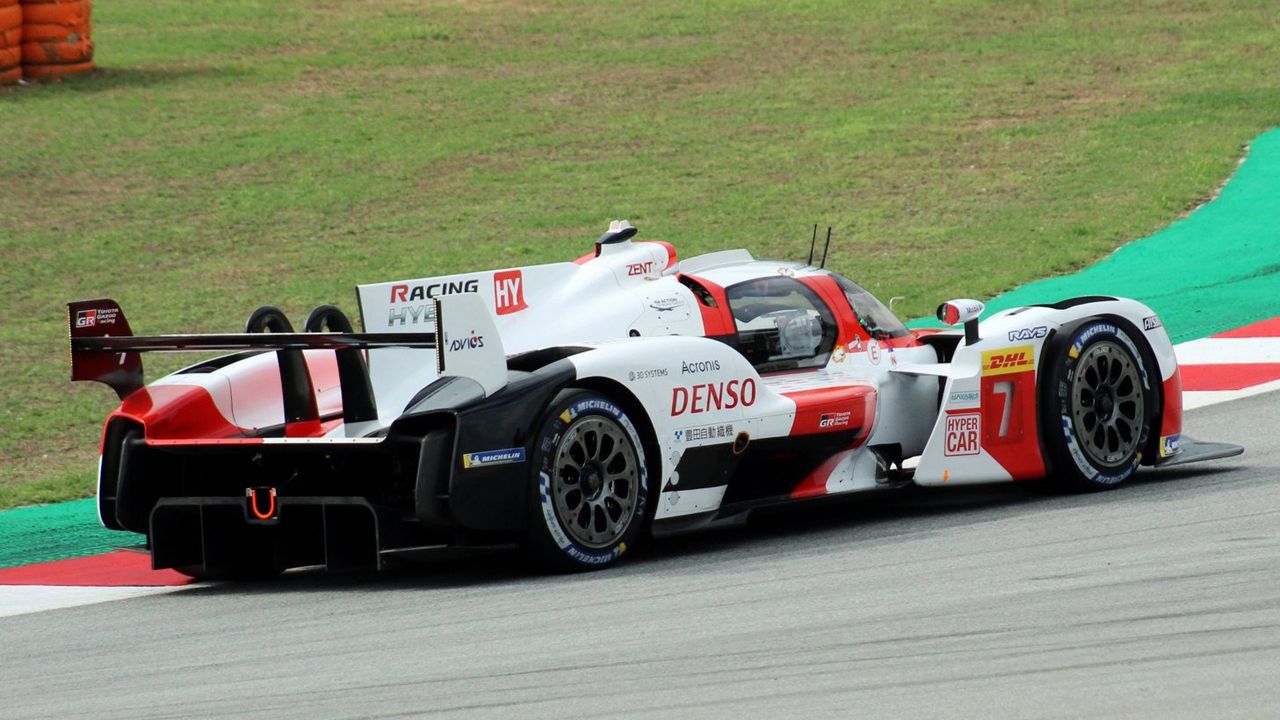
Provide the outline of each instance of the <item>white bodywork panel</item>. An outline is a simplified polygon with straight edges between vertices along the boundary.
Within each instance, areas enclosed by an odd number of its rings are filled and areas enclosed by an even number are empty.
[[[469,292],[476,293],[493,314],[494,324],[508,355],[546,347],[574,345],[627,336],[632,329],[644,336],[655,334],[701,335],[704,327],[692,293],[675,279],[667,245],[657,243],[628,242],[602,246],[600,256],[582,263],[561,263],[358,286],[363,326],[370,333],[433,331],[435,320],[432,297]],[[389,423],[402,413],[407,402],[435,377],[435,358],[431,350],[382,349],[369,352],[370,371],[381,423]]]

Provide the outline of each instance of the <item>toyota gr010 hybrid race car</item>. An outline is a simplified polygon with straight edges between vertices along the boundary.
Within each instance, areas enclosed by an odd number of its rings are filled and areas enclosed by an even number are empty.
[[[358,286],[361,333],[332,305],[315,309],[299,334],[275,307],[259,308],[242,334],[134,336],[120,307],[108,299],[69,304],[73,379],[102,381],[116,390],[123,402],[107,419],[101,442],[98,506],[105,527],[144,534],[155,565],[200,577],[265,575],[295,566],[380,567],[389,558],[448,548],[521,544],[551,568],[572,569],[610,565],[645,532],[661,535],[743,520],[757,507],[891,487],[1032,480],[1052,475],[1081,489],[1107,489],[1129,478],[1140,464],[1162,466],[1236,454],[1241,448],[1181,438],[1181,387],[1171,342],[1154,311],[1133,300],[1096,296],[1003,311],[978,324],[981,302],[962,300],[942,304],[939,316],[964,331],[909,331],[874,297],[841,275],[803,263],[757,260],[741,249],[683,260],[668,243],[634,241],[635,227],[616,222],[588,255],[570,262]],[[234,350],[144,385],[141,352]]]

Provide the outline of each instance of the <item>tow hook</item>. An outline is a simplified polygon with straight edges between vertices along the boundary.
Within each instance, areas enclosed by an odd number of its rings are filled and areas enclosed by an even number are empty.
[[[246,520],[252,523],[265,524],[275,524],[279,522],[279,508],[277,502],[277,490],[273,487],[251,487],[245,489],[246,505]]]

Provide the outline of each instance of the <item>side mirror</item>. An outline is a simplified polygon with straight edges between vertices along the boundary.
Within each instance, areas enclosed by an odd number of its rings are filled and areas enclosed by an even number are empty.
[[[979,341],[978,330],[978,318],[986,307],[983,302],[971,299],[957,299],[942,303],[936,310],[937,317],[941,322],[952,326],[963,323],[965,331],[965,345],[971,345]]]

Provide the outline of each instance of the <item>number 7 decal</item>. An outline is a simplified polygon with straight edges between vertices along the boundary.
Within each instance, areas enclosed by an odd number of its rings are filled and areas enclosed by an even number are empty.
[[[1008,437],[1013,406],[1014,388],[1014,384],[1010,381],[1001,381],[995,383],[992,391],[994,394],[1003,396],[1001,416],[997,437],[1002,438]]]

